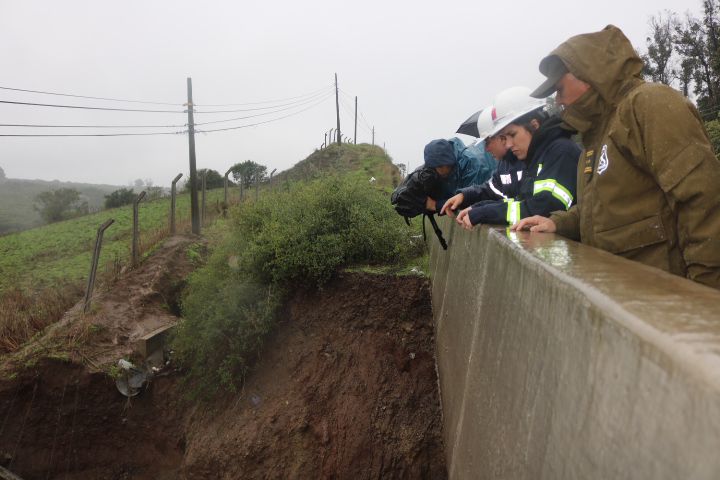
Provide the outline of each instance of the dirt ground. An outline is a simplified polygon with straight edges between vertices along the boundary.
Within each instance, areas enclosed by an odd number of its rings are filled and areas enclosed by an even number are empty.
[[[298,292],[290,304],[287,314],[241,394],[216,411],[195,413],[191,419],[183,470],[194,478],[403,479],[446,479],[441,436],[441,422],[435,367],[430,305],[426,279],[346,274],[321,292]]]
[[[130,350],[133,338],[146,329],[173,318],[177,291],[189,269],[183,254],[191,238],[168,243],[121,286],[100,297],[92,318],[97,326],[67,359],[42,358],[31,366],[15,364],[15,371],[0,381],[0,464],[26,480],[37,479],[352,479],[447,479],[444,459],[428,285],[425,278],[343,274],[321,291],[298,291],[290,300],[254,371],[247,377],[242,391],[205,404],[186,402],[181,374],[171,367],[132,400],[121,395],[101,366]],[[56,338],[74,330],[69,320],[55,332]]]

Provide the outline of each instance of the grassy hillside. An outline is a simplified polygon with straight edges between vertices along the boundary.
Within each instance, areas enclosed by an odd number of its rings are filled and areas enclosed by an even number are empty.
[[[87,200],[90,211],[99,210],[104,206],[104,196],[119,188],[115,186],[53,181],[10,179],[0,180],[0,235],[24,230],[42,225],[43,221],[37,212],[32,208],[35,196],[46,191],[62,188],[72,188],[80,191],[82,200]]]
[[[57,320],[81,296],[88,274],[97,228],[110,217],[116,221],[105,233],[101,261],[100,277],[111,281],[120,266],[128,264],[131,250],[132,206],[125,206],[0,237],[0,350],[12,351],[38,331]],[[373,190],[386,205],[385,192],[399,181],[399,172],[382,149],[368,145],[344,145],[331,147],[314,153],[291,169],[278,175],[274,181],[275,192],[268,195],[268,184],[262,185],[260,198],[268,197],[271,204],[278,198],[289,196],[309,180],[330,173],[339,174],[352,184]],[[147,251],[168,235],[169,198],[140,204],[141,251]],[[189,231],[189,195],[185,194],[178,197],[178,232]],[[208,217],[213,217],[216,206],[223,198],[223,188],[209,191],[208,200]],[[238,188],[232,188],[231,203],[237,202]],[[247,205],[254,204],[255,194],[248,192]],[[368,180],[373,176],[378,181],[370,187]],[[228,233],[220,227],[216,233],[221,236]],[[1,192],[8,183],[4,183],[0,188]]]
[[[341,145],[332,145],[324,149],[316,151],[304,160],[299,162],[289,170],[280,173],[277,177],[277,182],[282,183],[287,179],[292,180],[309,180],[327,173],[349,174],[351,178],[368,182],[371,177],[375,178],[379,187],[394,188],[400,181],[400,172],[382,148],[366,144],[355,145],[351,144],[343,144]]]
[[[0,237],[0,293],[10,286],[19,286],[25,289],[54,285],[60,281],[78,281],[86,279],[97,228],[108,218],[114,218],[115,222],[105,234],[102,256],[103,263],[118,258],[125,261],[129,256],[131,242],[132,206],[125,206]],[[389,188],[399,183],[400,173],[382,148],[366,144],[356,145],[342,144],[317,151],[288,170],[279,174],[274,181],[276,186],[281,185],[288,179],[293,183],[318,177],[325,173],[338,173],[364,183],[374,176],[379,187]],[[72,187],[82,191],[96,202],[102,202],[103,196],[117,187],[102,185],[16,180],[5,180],[0,188],[0,225],[9,215],[28,216],[26,204],[31,209],[33,195],[51,188]],[[145,234],[168,226],[169,202],[167,198],[141,204],[140,229]],[[178,196],[179,220],[189,220],[189,194]],[[223,189],[210,190],[208,206],[223,198]],[[247,197],[251,199],[255,196],[250,192]],[[232,189],[233,195],[237,195],[236,189]]]
[[[132,231],[132,206],[125,206],[0,237],[0,293],[11,286],[18,286],[24,289],[39,288],[64,282],[84,281],[88,273],[98,225],[111,218],[116,221],[105,233],[101,261],[101,265],[119,258],[124,264],[130,256]],[[157,231],[168,228],[170,199],[165,198],[140,204],[140,230],[148,242],[151,237],[157,237]],[[177,222],[187,222],[190,216],[190,201],[189,194],[178,195],[177,208]],[[223,188],[209,191],[208,209],[214,209],[217,201],[223,200]]]

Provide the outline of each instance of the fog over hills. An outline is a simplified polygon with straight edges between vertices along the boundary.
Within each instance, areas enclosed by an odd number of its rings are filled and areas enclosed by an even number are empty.
[[[104,202],[104,196],[121,187],[112,185],[54,181],[19,179],[7,178],[1,166],[0,168],[0,235],[35,227],[40,226],[43,222],[39,214],[34,208],[34,202],[36,195],[46,191],[64,188],[71,188],[79,191],[82,199],[87,201],[90,211],[102,209]]]

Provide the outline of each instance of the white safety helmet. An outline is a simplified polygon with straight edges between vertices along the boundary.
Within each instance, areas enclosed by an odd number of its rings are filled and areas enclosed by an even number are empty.
[[[545,107],[546,103],[545,99],[538,99],[530,96],[531,90],[530,88],[519,86],[509,88],[497,94],[490,109],[489,115],[492,120],[492,127],[485,130],[488,136],[495,135],[508,125],[518,118],[537,109]],[[480,117],[477,122],[480,124]]]
[[[476,143],[480,143],[484,141],[491,133],[495,127],[495,123],[492,117],[492,112],[495,106],[491,105],[484,108],[481,112],[478,117],[477,124],[477,129],[479,133],[478,139]]]

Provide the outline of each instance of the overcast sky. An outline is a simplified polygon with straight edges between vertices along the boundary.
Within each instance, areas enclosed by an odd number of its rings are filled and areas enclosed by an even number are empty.
[[[621,27],[636,47],[644,49],[649,16],[665,9],[699,14],[701,0],[509,1],[317,1],[96,1],[60,1],[0,0],[0,28],[3,40],[0,86],[80,95],[174,103],[170,105],[130,104],[0,90],[0,100],[39,103],[182,111],[186,96],[186,77],[192,77],[196,110],[203,111],[202,105],[258,102],[291,98],[318,91],[320,96],[243,106],[203,107],[205,111],[279,106],[276,113],[238,121],[206,125],[197,129],[230,127],[277,118],[310,107],[294,116],[254,127],[196,135],[198,168],[211,168],[224,173],[231,164],[249,159],[279,170],[287,169],[322,144],[324,132],[335,126],[334,95],[315,105],[330,89],[336,71],[342,91],[341,131],[353,137],[352,98],[357,94],[362,117],[376,129],[376,143],[385,146],[395,162],[418,166],[425,143],[435,138],[450,137],[464,119],[487,104],[499,90],[519,84],[534,88],[543,79],[536,68],[540,59],[570,35],[602,29],[609,22]],[[188,142],[186,134],[136,137],[0,138],[0,164],[9,178],[35,178],[123,185],[139,177],[166,186],[177,173],[188,171]],[[80,110],[0,104],[0,124],[185,125],[188,116],[178,113],[150,113]],[[183,128],[105,129],[54,129],[0,127],[0,133],[49,133],[176,132]],[[242,112],[196,114],[196,122],[214,121],[274,111],[265,109]],[[370,142],[371,135],[363,119],[358,121],[358,142]],[[306,98],[309,102],[278,111]]]

